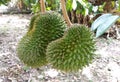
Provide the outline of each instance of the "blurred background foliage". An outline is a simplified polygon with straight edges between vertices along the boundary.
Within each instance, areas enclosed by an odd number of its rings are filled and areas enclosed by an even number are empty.
[[[0,6],[2,4],[7,5],[9,1],[10,3],[10,0],[0,0]]]
[[[72,22],[73,23],[77,23],[84,24],[90,26],[92,22],[102,14],[107,13],[112,13],[120,15],[120,0],[65,0],[66,2],[66,7],[69,17]],[[32,13],[36,13],[40,12],[40,4],[39,0],[17,0],[17,3],[15,4],[19,11],[23,11],[23,10],[27,11],[31,11]],[[46,10],[53,10],[61,13],[60,0],[45,0]],[[10,4],[8,3],[14,0],[0,0],[0,5],[2,4],[6,5]]]

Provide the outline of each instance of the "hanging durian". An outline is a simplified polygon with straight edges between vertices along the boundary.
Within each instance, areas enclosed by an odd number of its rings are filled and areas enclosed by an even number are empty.
[[[34,23],[38,16],[39,18],[40,14],[35,14],[37,15],[34,15],[31,19],[29,26],[28,32],[33,29],[34,25]]]
[[[79,70],[80,69],[81,69],[86,66],[89,65],[89,64],[92,60],[94,56],[95,47],[95,43],[92,32],[85,26],[81,25],[72,25],[71,28],[69,28],[67,32],[65,32],[64,36],[61,38],[51,42],[48,46],[46,52],[46,57],[49,63],[52,64],[53,68],[63,71],[68,72],[74,72]]]
[[[47,63],[46,58],[46,54],[45,56],[46,50],[46,48],[49,42],[50,43],[52,41],[57,39],[63,36],[64,31],[66,27],[66,25],[62,17],[62,16],[55,12],[50,11],[52,12],[47,12],[41,13],[38,15],[34,16],[31,20],[30,26],[28,27],[30,27],[27,33],[21,40],[18,45],[17,52],[19,58],[22,62],[28,66],[35,67],[39,67],[45,65]]]

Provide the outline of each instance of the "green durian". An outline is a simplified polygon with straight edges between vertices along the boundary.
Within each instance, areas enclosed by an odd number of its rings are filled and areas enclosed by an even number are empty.
[[[49,42],[50,43],[52,41],[57,39],[63,36],[64,32],[64,31],[66,28],[66,22],[65,24],[64,20],[61,15],[55,12],[54,12],[50,11],[52,12],[47,12],[41,13],[38,15],[33,16],[33,18],[31,20],[30,25],[28,31],[24,37],[23,35],[23,37],[19,43],[18,42],[17,53],[19,58],[22,62],[28,66],[35,67],[39,67],[44,65],[47,64],[46,57],[46,48]]]
[[[35,14],[37,15],[33,15],[30,22],[28,32],[32,30],[34,26],[34,23],[38,16],[39,18],[40,14]]]
[[[95,54],[94,55],[95,47],[95,43],[94,39],[93,34],[87,27],[83,25],[79,25],[75,24],[76,25],[73,25],[67,30],[62,38],[56,40],[51,42],[50,44],[49,42],[46,52],[46,56],[47,60],[52,66],[52,67],[65,72],[75,72],[79,70],[80,69],[81,69],[86,66],[90,64],[92,60]]]

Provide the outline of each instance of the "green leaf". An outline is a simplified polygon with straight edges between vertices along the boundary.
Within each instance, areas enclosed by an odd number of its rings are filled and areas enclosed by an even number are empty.
[[[108,13],[109,14],[104,14],[96,19],[92,24],[91,26],[91,30],[94,31],[102,24],[106,21],[107,21],[110,16],[112,16],[112,14]]]
[[[85,7],[86,7],[86,3],[82,0],[77,0],[79,3]]]
[[[120,19],[120,16],[116,15],[112,15],[112,16],[107,17],[107,20],[101,23],[103,24],[99,25],[96,33],[96,38],[102,35],[105,31],[109,29],[110,27],[111,26],[116,22],[119,17]],[[106,18],[105,17],[105,19],[106,19]]]
[[[118,0],[118,10],[120,10],[120,0]]]
[[[73,0],[72,6],[73,10],[76,10],[77,6],[77,4],[76,0]]]
[[[66,5],[67,12],[68,11],[72,11],[72,0],[67,0]]]
[[[24,65],[23,70],[26,71],[30,70],[30,67],[25,66]]]
[[[0,0],[0,5],[2,5],[2,4],[7,6],[7,3],[11,1],[9,0]]]
[[[23,3],[27,6],[31,5],[30,4],[29,0],[23,0]]]

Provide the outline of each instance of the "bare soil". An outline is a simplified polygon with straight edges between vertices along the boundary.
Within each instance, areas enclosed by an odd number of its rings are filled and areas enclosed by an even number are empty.
[[[20,61],[16,53],[16,48],[19,41],[24,35],[27,31],[29,24],[31,16],[32,15],[23,15],[19,14],[17,15],[0,15],[0,82],[120,82],[120,40],[118,40],[110,38],[111,39],[100,38],[96,39],[96,43],[97,49],[96,53],[97,55],[94,60],[90,65],[77,73],[73,74],[66,74],[51,68],[51,66],[45,66],[38,69],[33,69],[29,67],[27,67],[22,63]]]

